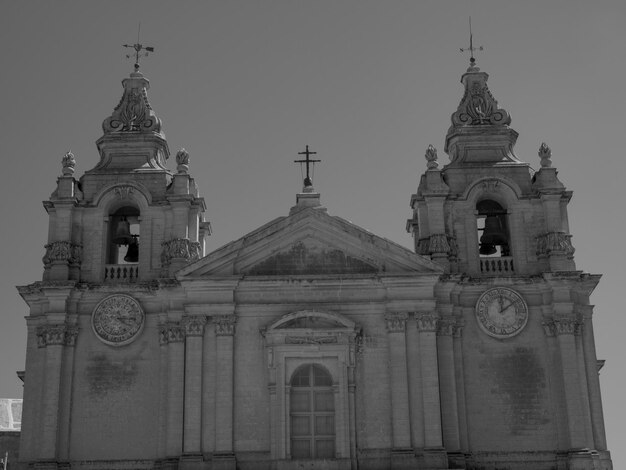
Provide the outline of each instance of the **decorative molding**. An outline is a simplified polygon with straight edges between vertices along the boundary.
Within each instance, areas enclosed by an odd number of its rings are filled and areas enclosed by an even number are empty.
[[[552,254],[565,254],[569,259],[573,258],[575,249],[572,245],[571,240],[572,235],[567,234],[563,232],[550,232],[543,235],[536,237],[536,252],[537,256],[542,257],[550,256]]]
[[[176,323],[172,322],[160,326],[159,331],[159,341],[161,345],[166,345],[170,343],[179,343],[184,341],[185,337],[185,329],[180,323]]]
[[[552,337],[556,336],[556,328],[553,321],[547,321],[546,322],[542,322],[542,327],[543,325],[545,335],[548,337]]]
[[[416,253],[425,256],[429,256],[430,254],[430,239],[428,236],[427,238],[423,238],[418,240],[416,244]]]
[[[200,259],[201,250],[201,246],[199,242],[191,241],[186,238],[175,238],[173,239],[162,243],[161,263],[163,267],[168,267],[171,263],[172,259],[183,259],[190,262]]]
[[[319,336],[308,335],[304,336],[285,336],[285,344],[322,344],[337,343],[338,341],[337,336]]]
[[[576,319],[572,318],[557,318],[559,319],[554,319],[548,322],[544,322],[543,325],[547,336],[564,335],[580,335],[582,331],[582,322]]]
[[[183,326],[186,336],[203,336],[204,331],[204,327],[207,322],[207,318],[204,316],[185,316],[181,321],[181,325]]]
[[[406,328],[406,322],[408,318],[408,314],[405,312],[391,312],[385,314],[385,319],[387,331],[390,333],[404,332]]]
[[[56,261],[64,261],[73,265],[77,265],[81,263],[82,255],[82,245],[73,243],[69,241],[56,241],[45,245],[46,252],[42,259],[44,266],[48,267]]]
[[[229,315],[221,315],[213,318],[215,326],[215,332],[216,336],[231,336],[235,334],[235,329],[236,317]]]
[[[40,349],[51,345],[74,346],[79,330],[77,326],[69,325],[64,323],[62,324],[54,324],[39,326],[36,331],[37,339],[37,344]]]
[[[434,234],[430,235],[429,242],[429,251],[431,254],[442,253],[450,253],[450,246],[447,235],[444,232],[439,234]]]
[[[548,168],[552,166],[551,155],[551,151],[550,147],[547,146],[545,142],[542,142],[538,152],[538,156],[540,157],[540,163],[542,168]]]
[[[415,313],[415,319],[417,323],[417,327],[419,331],[428,332],[435,332],[437,329],[437,322],[438,318],[436,315],[423,313]]]

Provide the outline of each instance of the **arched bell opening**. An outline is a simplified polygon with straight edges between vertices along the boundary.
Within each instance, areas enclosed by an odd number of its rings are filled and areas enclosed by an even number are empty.
[[[510,239],[507,221],[507,215],[506,211],[499,203],[492,200],[483,200],[477,203],[477,226],[479,245],[479,257],[507,257],[511,255],[510,250]]]
[[[139,259],[139,250],[140,228],[139,219],[140,213],[137,208],[130,206],[125,206],[118,209],[109,216],[108,259],[108,264],[131,264],[138,263]]]

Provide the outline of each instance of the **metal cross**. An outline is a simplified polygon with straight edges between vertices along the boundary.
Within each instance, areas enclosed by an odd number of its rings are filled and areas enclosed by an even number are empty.
[[[473,53],[476,49],[480,51],[484,50],[483,46],[474,47],[473,44],[473,38],[471,24],[471,17],[469,18],[470,34],[470,46],[467,48],[460,48],[460,52],[465,52],[470,51],[471,56],[470,58],[470,62],[472,66],[474,65],[476,60],[475,59]]]
[[[154,47],[147,46],[143,46],[143,45],[139,43],[140,29],[140,25],[139,23],[137,42],[133,45],[125,44],[122,46],[126,48],[131,48],[135,50],[134,57],[135,55],[135,62],[134,67],[136,73],[139,69],[140,65],[139,64],[141,50],[146,52],[141,54],[143,56],[148,56],[149,53],[154,52]],[[131,58],[133,54],[131,53],[126,55],[127,58]]]
[[[304,155],[307,157],[302,160],[294,160],[294,162],[301,163],[306,163],[306,177],[304,180],[304,186],[312,186],[312,182],[309,171],[310,169],[309,164],[314,163],[322,161],[308,158],[312,155],[316,155],[318,153],[309,151],[309,147],[310,146],[306,145],[306,150],[303,152],[299,152],[298,155]]]

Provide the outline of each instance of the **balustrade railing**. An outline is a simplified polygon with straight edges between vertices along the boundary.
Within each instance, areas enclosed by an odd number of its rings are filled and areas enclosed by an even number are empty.
[[[493,257],[489,258],[485,257],[486,258],[480,258],[480,268],[481,274],[489,275],[493,275],[510,274],[514,273],[514,265],[512,257]]]
[[[139,266],[136,264],[109,264],[105,266],[105,271],[104,282],[111,282],[130,283],[138,281],[138,276]]]

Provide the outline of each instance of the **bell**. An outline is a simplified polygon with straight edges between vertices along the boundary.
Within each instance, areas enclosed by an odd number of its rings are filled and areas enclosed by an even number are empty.
[[[115,236],[112,240],[113,243],[117,245],[129,245],[132,239],[130,232],[130,224],[124,216],[123,218],[119,220],[116,228],[116,232]]]
[[[480,238],[480,248],[479,253],[482,255],[488,255],[496,253],[496,245],[508,245],[508,239],[504,230],[500,218],[496,215],[488,215],[485,220],[484,232]]]
[[[128,245],[128,249],[126,254],[123,260],[130,263],[134,263],[138,262],[138,242],[136,236],[132,236],[130,241]]]

